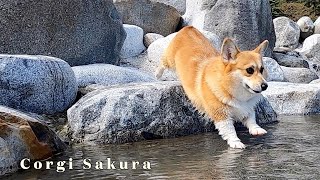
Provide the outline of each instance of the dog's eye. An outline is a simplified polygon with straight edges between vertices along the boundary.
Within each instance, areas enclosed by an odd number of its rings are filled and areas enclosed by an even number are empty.
[[[254,69],[251,67],[249,68],[246,69],[246,70],[248,74],[253,74],[254,73]]]
[[[261,66],[260,73],[262,74],[264,70],[263,66],[262,68]]]

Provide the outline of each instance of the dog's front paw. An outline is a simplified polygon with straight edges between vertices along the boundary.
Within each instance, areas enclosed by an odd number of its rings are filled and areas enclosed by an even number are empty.
[[[246,146],[240,141],[228,141],[228,143],[231,148],[240,149],[244,149]]]
[[[257,127],[249,129],[249,133],[254,136],[258,136],[263,135],[267,133],[267,131],[260,127]]]

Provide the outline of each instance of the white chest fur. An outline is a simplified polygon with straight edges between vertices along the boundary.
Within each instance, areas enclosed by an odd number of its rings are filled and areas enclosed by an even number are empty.
[[[231,107],[230,112],[230,116],[234,118],[234,120],[241,121],[246,118],[248,118],[253,112],[254,114],[254,109],[257,103],[258,103],[262,96],[260,95],[256,95],[258,96],[255,96],[246,101],[238,101],[238,100],[233,103],[234,106]]]

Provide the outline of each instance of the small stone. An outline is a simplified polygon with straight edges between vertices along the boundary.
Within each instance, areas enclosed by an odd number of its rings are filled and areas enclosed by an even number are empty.
[[[144,45],[147,47],[149,47],[152,43],[161,38],[163,38],[165,37],[159,34],[153,33],[147,33],[144,37]]]
[[[283,71],[278,63],[273,59],[268,57],[264,57],[263,60],[264,67],[267,73],[267,81],[280,81],[280,82],[285,80]]]
[[[307,37],[311,36],[314,32],[314,24],[311,18],[307,16],[304,16],[300,18],[297,22],[298,25],[300,29],[300,42],[303,42]]]

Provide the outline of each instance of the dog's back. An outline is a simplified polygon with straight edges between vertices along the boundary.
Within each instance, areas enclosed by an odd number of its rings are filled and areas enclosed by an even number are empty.
[[[217,56],[219,56],[219,52],[213,47],[208,39],[200,32],[195,28],[191,26],[187,26],[178,32],[167,48],[162,57],[160,66],[157,72],[157,77],[160,78],[165,68],[166,69],[175,69],[178,76],[188,97],[199,110],[203,109],[200,104],[198,98],[201,98],[196,93],[198,85],[196,85],[198,75],[201,74],[202,68],[208,59]]]

